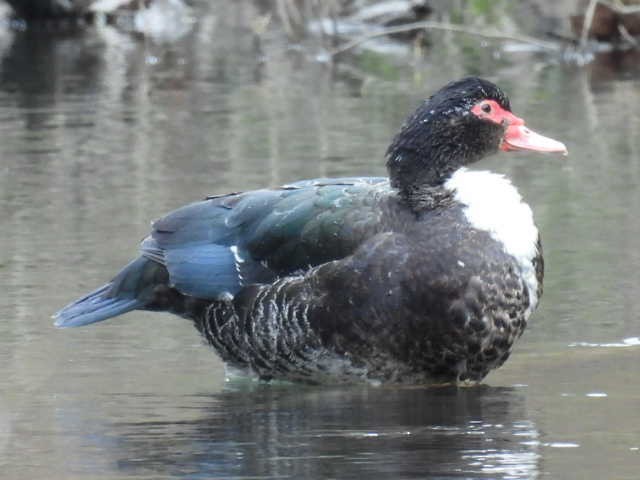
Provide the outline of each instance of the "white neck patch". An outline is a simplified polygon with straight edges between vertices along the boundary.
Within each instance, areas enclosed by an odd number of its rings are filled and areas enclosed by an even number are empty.
[[[537,245],[538,231],[534,223],[532,211],[528,205],[522,201],[522,197],[508,179],[501,175],[486,171],[472,171],[460,167],[445,184],[445,188],[453,192],[455,200],[466,206],[464,212],[467,219],[474,228],[488,232],[491,237],[502,244],[505,252],[515,258],[521,269],[523,279],[529,290],[530,301],[529,314],[537,304],[537,283],[536,273],[532,261],[538,252]]]

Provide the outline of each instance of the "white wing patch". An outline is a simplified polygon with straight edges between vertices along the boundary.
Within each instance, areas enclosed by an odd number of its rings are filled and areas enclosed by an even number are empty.
[[[229,247],[230,251],[232,252],[234,256],[235,268],[239,278],[240,284],[244,284],[244,280],[242,276],[241,268],[241,264],[245,262],[245,261],[240,254],[237,245],[231,245],[233,246]]]

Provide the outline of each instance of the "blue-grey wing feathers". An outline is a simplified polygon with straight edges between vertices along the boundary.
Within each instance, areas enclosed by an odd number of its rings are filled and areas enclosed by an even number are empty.
[[[136,309],[168,310],[176,312],[177,306],[172,304],[180,295],[209,302],[235,295],[246,285],[270,283],[283,276],[300,273],[312,267],[348,254],[370,233],[369,227],[376,224],[378,213],[372,199],[390,190],[386,178],[343,178],[300,181],[277,189],[216,196],[178,209],[155,222],[150,235],[141,243],[141,256],[129,264],[108,284],[66,307],[56,314],[56,325],[61,326],[77,326],[95,322]]]

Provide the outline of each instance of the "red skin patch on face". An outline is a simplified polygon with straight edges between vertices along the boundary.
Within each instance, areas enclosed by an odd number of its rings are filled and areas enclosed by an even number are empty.
[[[504,126],[505,128],[511,125],[524,125],[524,121],[509,111],[504,109],[494,100],[482,100],[472,108],[471,112],[480,118],[485,119]]]
[[[500,146],[500,150],[507,151],[528,150],[542,152],[554,152],[566,154],[567,152],[566,147],[562,143],[547,137],[540,135],[525,127],[524,121],[509,111],[501,107],[496,101],[487,99],[479,102],[471,108],[471,112],[479,118],[490,121],[502,126],[505,132]]]

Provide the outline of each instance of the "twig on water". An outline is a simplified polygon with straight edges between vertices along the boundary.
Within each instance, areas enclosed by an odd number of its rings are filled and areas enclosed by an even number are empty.
[[[492,39],[501,40],[509,40],[534,45],[540,48],[553,51],[559,51],[560,47],[557,43],[550,42],[524,35],[517,35],[496,31],[482,30],[459,25],[429,21],[423,21],[397,26],[384,28],[371,32],[365,34],[346,43],[330,52],[330,56],[335,56],[353,48],[371,39],[382,36],[416,30],[439,30],[455,32]]]

